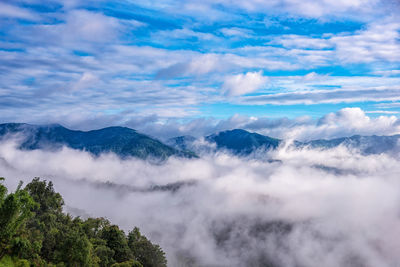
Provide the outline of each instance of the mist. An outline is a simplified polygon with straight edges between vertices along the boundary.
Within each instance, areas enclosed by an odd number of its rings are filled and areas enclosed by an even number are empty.
[[[15,140],[0,142],[0,176],[6,177],[6,183],[11,189],[15,189],[20,179],[27,184],[34,176],[53,181],[56,190],[63,195],[66,205],[65,210],[76,216],[105,217],[128,232],[136,225],[154,242],[160,244],[167,255],[169,266],[397,266],[400,259],[400,157],[396,155],[364,155],[342,146],[334,149],[321,150],[283,145],[276,151],[261,151],[248,157],[238,157],[221,152],[205,155],[198,159],[171,158],[158,164],[132,158],[123,160],[112,154],[105,154],[95,157],[86,152],[64,148],[58,151],[22,151]]]

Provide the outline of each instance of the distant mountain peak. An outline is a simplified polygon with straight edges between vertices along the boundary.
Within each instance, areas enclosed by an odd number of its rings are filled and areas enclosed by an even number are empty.
[[[234,129],[220,132],[206,137],[207,141],[216,143],[218,149],[226,149],[233,152],[237,154],[242,154],[246,155],[251,153],[258,149],[264,149],[268,150],[277,148],[280,144],[281,140],[258,134],[259,133],[252,133],[242,129]]]

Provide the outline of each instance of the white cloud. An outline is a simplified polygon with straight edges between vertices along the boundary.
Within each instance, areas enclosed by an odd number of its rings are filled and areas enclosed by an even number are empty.
[[[328,39],[322,38],[314,38],[306,36],[300,35],[290,34],[292,35],[282,35],[274,38],[271,42],[271,44],[280,44],[284,46],[284,47],[295,48],[304,48],[321,49],[332,48],[332,44],[330,43]]]
[[[312,37],[296,34],[276,36],[268,44],[279,44],[288,49],[287,53],[293,56],[300,56],[299,61],[315,62],[314,64],[321,66],[325,63],[338,60],[342,66],[351,63],[368,63],[385,61],[386,62],[400,62],[400,47],[399,36],[400,25],[396,20],[383,20],[369,24],[363,29],[354,32],[334,34],[326,34],[320,37]],[[395,71],[390,74],[397,74]],[[377,74],[387,74],[381,73],[377,72]]]
[[[382,108],[399,108],[400,106],[400,102],[389,102],[385,103],[381,103],[375,104],[375,107]]]
[[[140,0],[140,4],[148,8],[163,9],[175,14],[180,14],[189,15],[199,20],[208,21],[226,21],[228,16],[236,15],[246,13],[256,13],[270,15],[276,15],[277,14],[292,17],[299,17],[316,18],[320,20],[328,20],[334,18],[348,18],[361,21],[372,20],[380,15],[395,14],[396,5],[396,1],[368,0],[341,0],[337,1],[331,0],[322,0],[318,1],[308,0],[268,0],[270,1],[254,0],[243,1],[237,0],[205,0],[200,3],[194,0],[177,1],[163,0],[152,4]],[[233,13],[227,14],[227,10],[237,11]]]
[[[302,141],[308,141],[318,139],[329,139],[342,137],[346,137],[354,135],[391,135],[400,134],[400,119],[394,115],[398,113],[389,113],[376,117],[370,117],[364,111],[359,108],[344,108],[338,111],[330,113],[314,120],[308,117],[300,117],[293,119],[282,118],[278,119],[266,118],[253,118],[242,116],[240,121],[236,120],[227,120],[223,130],[229,129],[240,128],[246,129],[250,131],[254,131],[269,136],[286,140],[291,139]]]
[[[291,127],[291,129],[287,129],[286,133],[281,129],[286,138],[290,138],[302,140],[309,140],[325,138],[326,139],[333,138],[356,135],[356,134],[363,135],[389,135],[400,134],[400,120],[395,116],[381,116],[374,118],[367,116],[364,111],[359,108],[345,108],[334,113],[330,113],[320,118],[317,124],[311,124],[298,127]]]
[[[199,137],[211,134],[216,132],[240,128],[277,138],[286,139],[295,139],[301,141],[306,141],[316,139],[329,139],[357,135],[391,135],[400,134],[400,119],[395,116],[397,113],[388,112],[376,117],[370,117],[364,111],[359,108],[345,108],[336,112],[330,113],[319,118],[315,119],[305,116],[298,117],[293,119],[283,118],[252,117],[241,115],[235,115],[225,120],[197,119],[183,123],[179,123],[171,121],[163,124],[157,124],[156,128],[154,123],[143,124],[142,122],[129,124],[134,128],[139,130],[162,138],[166,138],[183,135],[191,135]]]
[[[89,72],[84,72],[77,82],[76,82],[70,87],[74,90],[80,90],[91,87],[97,83],[99,82],[99,78],[93,74]]]
[[[277,138],[286,139],[295,139],[300,141],[304,141],[316,139],[327,139],[357,135],[391,135],[400,134],[400,119],[390,113],[384,114],[377,117],[368,117],[365,112],[359,108],[345,108],[336,112],[330,113],[314,120],[306,116],[301,116],[293,119],[283,118],[253,117],[235,115],[228,119],[214,122],[210,121],[203,125],[198,121],[193,121],[193,124],[197,124],[198,128],[192,129],[181,126],[183,131],[175,136],[181,135],[190,134],[195,136],[199,133],[209,134],[230,129],[240,128]],[[147,132],[151,132],[149,128]]]
[[[341,0],[337,1],[333,0],[329,0],[317,1],[307,0],[303,1],[297,0],[286,0],[281,2],[283,2],[285,6],[290,12],[312,17],[321,17],[327,15],[336,16],[342,13],[349,12],[371,12],[373,7],[380,2],[376,0],[350,0],[352,1]]]
[[[400,70],[398,69],[393,69],[391,70],[378,70],[373,72],[373,74],[385,76],[395,76],[400,75]]]
[[[320,123],[325,125],[329,127],[329,126],[333,125],[343,127],[348,127],[355,128],[366,127],[366,128],[370,125],[371,119],[367,116],[365,114],[360,108],[345,108],[335,113],[330,113],[322,118],[321,117]]]
[[[396,111],[379,110],[368,110],[370,111],[365,111],[366,114],[399,114],[400,112]]]
[[[0,17],[4,16],[5,17],[16,18],[20,19],[33,20],[38,20],[39,18],[35,13],[27,9],[19,7],[2,2],[0,2]]]
[[[207,14],[217,10],[216,5],[223,5],[230,8],[244,10],[247,12],[270,14],[288,14],[294,16],[299,16],[323,19],[327,19],[331,17],[351,16],[360,20],[370,19],[371,15],[382,12],[384,11],[376,8],[387,9],[382,1],[376,0],[356,0],[348,1],[342,0],[338,1],[330,0],[315,1],[311,0],[272,0],[268,1],[252,0],[247,1],[231,0],[220,0],[216,2],[214,1],[208,0],[202,2],[202,8],[200,14],[197,14],[198,16]],[[223,14],[219,14],[218,18],[223,17]]]
[[[178,40],[182,39],[185,40],[192,37],[198,38],[200,40],[210,41],[214,41],[218,40],[218,37],[210,33],[206,33],[192,30],[193,29],[186,28],[182,28],[184,29],[178,29],[162,31],[158,31],[151,36],[156,40],[167,40],[171,38],[178,39]]]
[[[65,8],[47,17],[46,23],[22,24],[10,25],[9,38],[0,42],[2,47],[0,63],[4,74],[1,79],[2,95],[9,96],[2,103],[2,114],[14,120],[27,113],[31,119],[39,117],[44,109],[65,114],[65,110],[72,110],[68,103],[80,103],[86,107],[77,109],[88,109],[88,118],[97,113],[99,105],[107,110],[128,110],[134,102],[136,111],[145,116],[155,110],[161,114],[197,114],[201,107],[221,101],[237,101],[230,103],[261,104],[297,104],[332,103],[362,101],[394,101],[399,100],[395,85],[399,81],[374,77],[342,77],[317,74],[319,67],[341,64],[366,63],[378,68],[392,64],[393,70],[373,73],[387,77],[397,75],[396,63],[400,60],[398,41],[399,26],[395,17],[377,21],[356,32],[323,35],[319,37],[311,33],[309,37],[297,35],[279,35],[255,36],[258,46],[237,46],[232,38],[224,38],[223,34],[231,36],[242,36],[251,35],[252,24],[238,26],[235,21],[236,17],[225,16],[233,23],[221,29],[200,26],[208,24],[200,21],[184,24],[177,30],[161,30],[150,27],[134,38],[136,26],[144,25],[136,21],[117,18],[101,13],[101,8],[91,11],[82,9],[94,3],[79,4],[75,1],[63,1]],[[233,6],[219,13],[235,15],[244,11],[267,12],[263,7],[281,7],[286,15],[278,21],[284,22],[290,6],[295,9],[303,5],[301,1],[249,1],[245,3],[230,1]],[[303,2],[307,6],[333,6],[333,10],[349,10],[366,8],[375,1],[321,1],[317,3]],[[79,76],[86,73],[101,78],[102,83],[81,95],[71,93],[67,97],[65,87],[83,88],[88,86],[87,77]],[[274,71],[279,70],[301,70],[309,74],[303,77],[266,77],[254,70]],[[220,82],[226,95],[239,96],[255,92],[263,93],[267,82],[271,95],[240,99],[232,98],[225,99],[218,91]],[[201,8],[198,12],[207,12],[216,5],[220,7],[229,3],[222,0],[197,3]],[[156,2],[157,7],[167,12],[179,2],[171,1]],[[194,40],[201,42],[194,48],[181,46],[181,41]],[[195,13],[196,4],[189,1],[179,10],[184,13],[187,6]],[[40,1],[25,0],[23,7],[40,3]],[[151,47],[154,41],[166,48]],[[8,7],[0,11],[6,12],[15,10]],[[52,16],[57,17],[57,23],[52,24]],[[38,102],[36,97],[47,97]],[[32,11],[19,7],[21,11]],[[152,37],[162,37],[158,41]]]
[[[247,38],[251,36],[253,32],[247,29],[240,28],[234,27],[231,28],[222,28],[220,31],[223,35],[231,37],[243,37]]]
[[[399,40],[400,36],[399,29],[400,31],[400,23],[390,22],[388,23],[376,23],[369,25],[367,29],[359,31],[355,33],[341,36],[334,36],[329,40],[335,44],[338,58],[345,63],[355,63],[372,62],[382,60],[390,62],[400,62],[400,44]]]
[[[201,266],[264,266],[266,258],[278,266],[343,267],[363,266],[367,267],[384,266],[395,266],[400,260],[398,252],[400,228],[398,217],[400,206],[399,159],[384,155],[362,156],[343,147],[325,151],[305,149],[297,150],[282,148],[271,154],[263,154],[262,158],[272,158],[278,160],[274,162],[242,159],[223,154],[192,160],[172,158],[163,164],[154,165],[147,162],[133,159],[122,161],[112,155],[103,155],[97,159],[84,152],[65,149],[57,152],[33,151],[22,151],[15,149],[14,144],[1,142],[0,147],[0,167],[8,185],[14,189],[21,178],[26,182],[36,176],[52,180],[56,189],[65,199],[67,207],[80,209],[91,216],[102,216],[121,226],[125,231],[137,226],[155,243],[159,243],[165,251],[171,266],[181,266],[183,260],[190,260]],[[174,192],[142,191],[154,185],[163,185],[174,182],[194,182],[190,185],[184,186]],[[352,115],[346,110],[330,120],[362,119],[362,114],[357,111]],[[111,187],[101,183],[107,181],[112,182],[118,186]]]
[[[267,104],[280,105],[307,104],[336,103],[346,103],[370,101],[376,102],[385,101],[399,101],[400,97],[398,93],[400,89],[397,87],[373,87],[364,89],[358,88],[330,89],[319,90],[278,93],[269,95],[247,96],[239,99],[238,103],[243,104],[248,104],[263,105]]]
[[[375,102],[384,101],[396,101],[400,99],[398,92],[399,88],[398,85],[400,78],[396,77],[358,76],[333,76],[326,74],[319,74],[315,72],[311,72],[305,75],[291,76],[273,76],[269,77],[269,84],[271,89],[276,89],[270,94],[260,94],[256,96],[247,96],[237,99],[237,103],[249,103],[262,105],[266,104],[284,105],[299,104],[338,103],[348,103],[360,101],[371,101]]]
[[[268,79],[263,75],[261,71],[257,72],[248,72],[245,74],[240,74],[226,77],[222,86],[223,91],[230,96],[237,96],[247,94],[255,91],[263,87],[266,83]]]
[[[84,10],[73,10],[68,13],[64,30],[63,35],[67,35],[68,38],[86,40],[84,41],[101,42],[110,42],[115,38],[117,33],[117,29],[119,25],[118,20],[114,18],[106,16],[100,13],[97,13]]]

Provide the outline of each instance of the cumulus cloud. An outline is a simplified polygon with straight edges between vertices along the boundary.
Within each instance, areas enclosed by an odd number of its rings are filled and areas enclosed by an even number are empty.
[[[376,117],[369,117],[364,111],[359,108],[344,108],[337,112],[333,112],[326,115],[315,121],[309,119],[294,121],[288,120],[283,123],[279,124],[274,128],[268,127],[268,124],[263,127],[262,118],[258,124],[255,122],[247,124],[247,127],[268,135],[275,136],[286,139],[293,139],[305,141],[316,139],[329,139],[357,135],[391,135],[400,134],[400,120],[395,116],[389,114],[385,116],[383,115]],[[257,128],[256,128],[252,125],[257,125]]]
[[[248,72],[244,74],[239,74],[231,76],[226,77],[222,86],[223,91],[230,96],[235,96],[247,94],[255,91],[261,88],[265,85],[267,81],[267,77],[263,76],[262,72],[261,71],[257,72]]]
[[[2,142],[0,146],[0,164],[1,176],[7,177],[6,183],[14,189],[20,178],[27,182],[36,175],[54,181],[56,190],[64,196],[68,210],[75,213],[106,217],[128,230],[135,225],[166,251],[170,266],[188,266],[192,264],[212,266],[264,266],[272,263],[278,266],[395,266],[400,260],[398,252],[400,228],[398,211],[400,207],[399,158],[383,155],[361,156],[343,147],[324,151],[307,149],[295,150],[283,147],[272,153],[260,154],[258,159],[245,159],[219,154],[193,160],[172,158],[163,164],[157,165],[134,159],[122,161],[113,155],[105,155],[95,158],[86,153],[65,148],[58,152],[16,150],[14,142]],[[183,185],[176,191],[154,190],[154,185],[164,185],[179,182]],[[357,118],[361,115],[348,115],[346,111],[326,120],[343,120],[339,116]]]
[[[302,116],[292,119],[284,118],[273,118],[236,115],[224,120],[200,119],[193,120],[186,123],[179,123],[171,121],[169,123],[159,124],[155,128],[153,123],[146,124],[143,128],[138,124],[130,124],[136,128],[148,133],[152,133],[160,138],[170,137],[182,135],[191,135],[199,137],[221,131],[235,129],[239,128],[273,137],[287,140],[292,139],[303,141],[307,141],[315,139],[328,139],[358,135],[391,135],[400,134],[400,120],[393,113],[389,113],[376,117],[369,117],[364,111],[359,108],[346,108],[333,112],[316,119],[313,119],[307,116]],[[157,120],[154,116],[153,119]]]

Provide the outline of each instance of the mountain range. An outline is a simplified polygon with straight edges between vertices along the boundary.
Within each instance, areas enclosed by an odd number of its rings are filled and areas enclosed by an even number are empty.
[[[260,149],[269,150],[277,148],[282,141],[282,140],[273,138],[255,133],[253,133],[240,129],[236,129],[232,130],[224,131],[207,136],[203,138],[197,139],[191,136],[181,136],[173,138],[167,140],[166,143],[175,148],[191,151],[194,151],[199,154],[206,152],[226,151],[239,156],[246,156]]]
[[[64,146],[89,152],[95,156],[111,152],[122,158],[133,157],[144,159],[166,159],[171,156],[187,158],[195,158],[202,154],[209,152],[225,151],[238,156],[247,156],[258,150],[272,150],[277,148],[284,140],[274,138],[238,129],[224,131],[201,138],[196,138],[192,136],[181,136],[169,139],[164,143],[147,135],[139,133],[135,130],[125,127],[109,127],[97,130],[85,131],[71,130],[58,124],[40,125],[34,125],[22,123],[6,123],[0,125],[0,139],[5,139],[16,136],[20,142],[19,148],[25,150],[43,149],[48,150],[57,150]],[[363,154],[398,153],[400,149],[400,135],[386,136],[365,136],[356,135],[349,137],[345,137],[327,140],[323,139],[301,142],[297,141],[293,142],[293,146],[300,148],[308,147],[322,149],[326,149],[343,146],[358,150]]]
[[[45,125],[42,126],[18,123],[8,123],[4,124],[0,124],[0,138],[5,138],[17,135],[21,140],[20,149],[29,150],[40,149],[51,150],[55,150],[65,146],[75,149],[87,151],[94,155],[98,155],[102,153],[113,152],[122,158],[133,157],[144,159],[150,158],[161,159],[165,159],[171,156],[186,157],[188,158],[197,157],[193,152],[189,152],[176,149],[146,135],[139,133],[132,129],[124,127],[109,127],[97,130],[87,131],[81,131],[71,130],[57,124]]]
[[[258,150],[272,150],[277,148],[284,140],[273,138],[239,129],[234,129],[207,136],[200,140],[208,141],[205,144],[214,144],[214,147],[211,148],[192,136],[181,136],[167,140],[168,144],[176,148],[195,151],[201,155],[201,151],[213,151],[224,150],[236,155],[242,156],[246,156]],[[303,142],[294,141],[291,147],[298,148],[328,149],[342,146],[355,150],[365,155],[386,153],[391,154],[396,154],[400,152],[400,135],[384,136],[376,136],[378,135],[366,136],[355,135],[350,137],[344,137],[332,139],[320,139]]]

